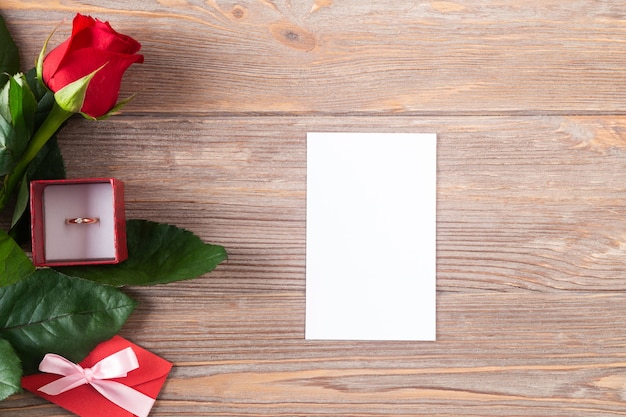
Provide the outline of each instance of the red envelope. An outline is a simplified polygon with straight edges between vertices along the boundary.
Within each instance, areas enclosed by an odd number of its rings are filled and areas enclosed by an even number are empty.
[[[156,398],[172,367],[171,363],[119,336],[114,336],[113,338],[98,345],[80,364],[84,368],[90,368],[101,360],[130,346],[138,358],[139,368],[128,373],[127,377],[112,379],[130,387],[152,398]],[[60,375],[43,373],[22,377],[22,385],[25,389],[62,407],[82,417],[133,417],[134,415],[105,398],[90,385],[83,385],[54,396],[38,391],[38,388],[63,377]]]

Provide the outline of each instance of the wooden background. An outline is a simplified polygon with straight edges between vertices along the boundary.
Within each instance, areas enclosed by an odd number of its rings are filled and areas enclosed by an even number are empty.
[[[177,224],[229,249],[230,259],[213,273],[196,280],[156,287],[127,289],[141,303],[121,334],[176,364],[151,416],[626,416],[626,20],[626,4],[621,0],[490,0],[486,1],[336,0],[153,0],[83,1],[1,0],[0,9],[22,52],[24,69],[30,68],[47,34],[63,19],[68,20],[51,41],[56,45],[68,35],[72,16],[77,11],[110,21],[115,28],[142,41],[145,64],[132,67],[125,78],[122,94],[139,93],[123,114],[97,124],[76,117],[62,132],[60,139],[70,177],[114,176],[127,182],[127,216]],[[306,131],[433,132],[438,134],[438,174],[437,343],[304,341]],[[29,393],[0,402],[0,415],[20,417],[70,415]]]

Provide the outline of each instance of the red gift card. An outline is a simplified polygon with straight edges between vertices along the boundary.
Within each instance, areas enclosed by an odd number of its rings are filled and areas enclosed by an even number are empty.
[[[97,374],[99,365],[123,353],[127,353],[129,346],[132,351],[130,356],[136,357],[136,369],[132,370],[124,377],[95,381],[93,386],[87,383],[79,385],[55,395],[49,395],[39,390],[62,382],[61,379],[72,379],[72,375],[66,376],[49,373],[44,373],[22,377],[22,387],[82,417],[132,417],[137,415],[106,398],[99,390],[108,391],[107,387],[99,388],[98,384],[104,385],[108,384],[124,388],[116,395],[124,396],[123,392],[136,391],[130,393],[142,397],[148,397],[148,413],[152,400],[156,398],[173,364],[118,336],[100,344],[77,366],[56,355],[49,355],[66,362],[65,369],[84,367],[86,374]],[[121,398],[119,403],[130,402],[132,406],[133,401],[128,398]],[[74,380],[85,379],[80,376]]]

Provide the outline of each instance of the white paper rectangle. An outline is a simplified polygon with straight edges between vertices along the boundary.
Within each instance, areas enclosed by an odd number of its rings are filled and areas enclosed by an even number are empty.
[[[436,134],[323,133],[307,133],[307,214],[306,249],[306,339],[351,340],[435,340],[436,334]]]

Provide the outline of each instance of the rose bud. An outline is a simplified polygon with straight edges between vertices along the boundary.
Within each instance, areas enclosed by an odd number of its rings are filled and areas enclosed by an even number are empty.
[[[66,111],[82,113],[85,117],[96,118],[106,117],[113,111],[118,109],[124,103],[117,103],[123,74],[132,63],[143,63],[143,55],[137,53],[141,47],[140,43],[128,36],[117,32],[107,23],[77,13],[73,21],[73,27],[71,36],[47,55],[41,65],[41,58],[38,64],[38,71],[47,87],[54,92],[56,101]]]

